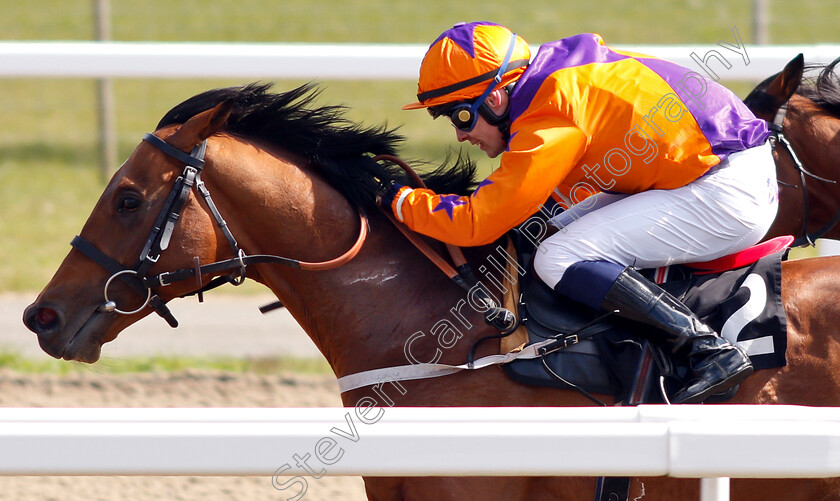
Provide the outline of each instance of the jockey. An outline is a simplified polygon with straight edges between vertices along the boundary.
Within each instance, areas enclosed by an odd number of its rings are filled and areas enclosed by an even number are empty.
[[[690,70],[657,58],[611,48],[597,34],[581,34],[542,45],[532,60],[528,43],[505,27],[485,22],[458,24],[443,33],[428,49],[419,71],[418,100],[403,109],[427,108],[432,117],[446,116],[452,121],[458,141],[476,144],[491,158],[501,157],[499,167],[468,197],[391,184],[383,188],[380,201],[412,230],[454,245],[471,246],[491,243],[538,211],[551,198],[566,210],[550,221],[561,229],[543,241],[535,254],[534,268],[540,279],[561,295],[598,309],[651,326],[648,339],[678,356],[687,357],[692,379],[669,399],[675,403],[694,403],[726,391],[746,378],[754,368],[744,352],[715,333],[678,300],[635,270],[716,259],[759,243],[778,212],[775,166],[768,143],[768,129],[730,91]]]

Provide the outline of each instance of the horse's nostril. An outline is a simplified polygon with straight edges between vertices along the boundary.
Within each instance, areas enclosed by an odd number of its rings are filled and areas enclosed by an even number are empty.
[[[25,313],[24,318],[24,322],[29,329],[38,334],[47,332],[58,327],[60,320],[58,312],[52,308],[46,307],[28,309]]]
[[[50,308],[41,308],[34,316],[35,320],[41,325],[46,327],[57,320],[58,316],[56,311]]]

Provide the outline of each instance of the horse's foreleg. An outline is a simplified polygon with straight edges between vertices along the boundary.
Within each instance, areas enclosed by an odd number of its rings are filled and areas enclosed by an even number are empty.
[[[461,501],[467,499],[479,499],[483,501],[588,501],[593,498],[596,482],[594,478],[571,477],[409,477],[399,478],[365,477],[365,483],[368,501]]]
[[[403,490],[403,479],[394,477],[363,477],[366,494],[368,501],[404,501]]]

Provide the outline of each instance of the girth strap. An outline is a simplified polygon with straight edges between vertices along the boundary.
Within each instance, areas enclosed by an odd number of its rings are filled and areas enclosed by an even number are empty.
[[[351,390],[384,382],[401,381],[432,378],[450,375],[465,370],[476,370],[495,365],[505,364],[517,359],[531,359],[543,356],[539,350],[556,341],[554,339],[550,339],[527,346],[520,351],[496,355],[489,355],[478,359],[471,363],[455,365],[436,363],[424,363],[382,368],[365,371],[344,376],[338,379],[339,390],[342,394]]]
[[[414,363],[410,365],[380,368],[347,375],[338,379],[339,388],[342,393],[355,389],[383,382],[411,380],[439,377],[456,373],[465,370],[476,370],[495,365],[506,364],[519,359],[541,358],[556,351],[570,346],[599,334],[609,327],[602,320],[613,313],[607,313],[586,324],[573,332],[565,334],[561,333],[536,343],[528,345],[520,350],[496,355],[490,355],[474,360],[470,359],[466,364],[454,365],[435,363]],[[405,349],[410,350],[411,339]]]

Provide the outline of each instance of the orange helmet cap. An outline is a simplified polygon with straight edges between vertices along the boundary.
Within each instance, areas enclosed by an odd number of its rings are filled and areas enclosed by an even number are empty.
[[[496,75],[502,65],[514,35],[508,28],[495,24],[486,22],[458,23],[445,32],[430,46],[421,64],[418,85],[418,101],[401,107],[406,110],[417,109],[476,98],[486,90],[488,84]],[[530,47],[520,36],[515,36],[512,54],[506,71],[496,88],[507,86],[519,78],[530,61]]]

